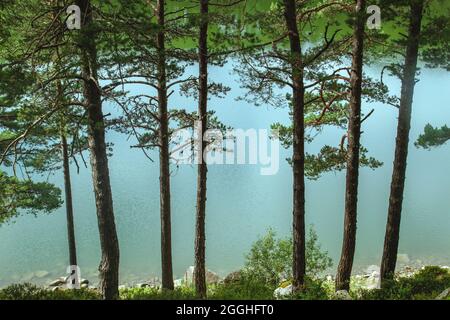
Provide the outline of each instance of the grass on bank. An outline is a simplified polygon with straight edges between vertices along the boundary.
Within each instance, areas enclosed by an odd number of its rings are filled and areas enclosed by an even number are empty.
[[[392,281],[386,288],[369,290],[359,289],[349,292],[355,300],[433,300],[442,292],[450,287],[450,271],[437,267],[431,266],[425,268],[409,278],[398,278]],[[208,299],[215,300],[269,300],[274,299],[273,293],[275,288],[269,284],[249,275],[243,275],[234,281],[208,286]],[[38,287],[32,284],[16,284],[0,290],[0,300],[95,300],[101,298],[97,291],[90,289],[52,291]],[[162,291],[157,288],[129,288],[120,290],[120,299],[125,300],[193,300],[197,298],[192,287],[179,287],[172,291]],[[326,281],[309,279],[307,283],[305,293],[285,297],[285,299],[306,300],[326,300],[333,299],[333,285]]]
[[[450,287],[450,274],[449,270],[434,266],[428,266],[418,272],[412,277],[404,277],[396,279],[387,284],[385,288],[378,290],[361,290],[357,292],[358,298],[366,300],[425,300],[434,299],[442,292]]]

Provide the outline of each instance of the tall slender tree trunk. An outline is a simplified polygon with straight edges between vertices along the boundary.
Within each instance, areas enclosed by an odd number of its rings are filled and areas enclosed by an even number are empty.
[[[104,116],[102,110],[101,92],[99,86],[97,72],[98,68],[96,44],[95,41],[96,36],[95,31],[91,28],[92,20],[92,9],[90,0],[77,0],[76,4],[80,7],[82,16],[82,23],[81,32],[83,36],[80,44],[81,56],[81,63],[82,75],[84,79],[84,98],[87,105],[88,135],[88,140],[96,205],[101,248],[102,256],[99,268],[100,276],[99,288],[102,294],[104,299],[118,299],[119,267],[119,247],[115,222],[108,164],[107,151],[105,139],[105,129]]]
[[[62,129],[61,138],[61,144],[63,163],[64,184],[65,190],[66,217],[67,221],[67,228],[69,251],[69,262],[71,266],[77,265],[76,241],[75,239],[74,222],[73,203],[70,170],[67,139],[65,134]]]
[[[381,265],[381,283],[383,287],[387,280],[392,279],[394,275],[396,265],[398,249],[401,217],[407,160],[409,139],[409,133],[411,125],[411,121],[412,107],[418,58],[419,43],[423,10],[423,0],[411,0],[410,9],[410,21],[402,83],[397,132],[395,155],[391,185],[388,214],[383,254]]]
[[[296,4],[295,0],[284,0],[284,14],[290,42],[293,94],[293,155],[292,159],[293,173],[293,283],[294,291],[301,290],[304,286],[306,269],[305,246],[305,192],[304,169],[305,162],[304,149],[304,97],[303,66],[300,37],[297,25],[296,14]]]
[[[170,170],[169,138],[167,90],[166,75],[165,31],[165,0],[157,0],[157,19],[160,29],[157,35],[158,67],[158,97],[159,119],[160,123],[159,134],[160,154],[159,152],[160,168],[160,201],[161,235],[162,280],[162,289],[174,290],[172,260],[171,229]]]
[[[206,298],[207,291],[206,284],[205,249],[206,236],[205,231],[206,192],[207,186],[207,165],[203,158],[204,152],[206,148],[206,141],[203,140],[204,134],[207,128],[207,108],[208,86],[208,49],[207,45],[208,29],[208,0],[200,0],[200,6],[201,20],[199,38],[199,96],[198,113],[200,125],[198,129],[198,137],[199,141],[198,156],[197,196],[196,219],[195,254],[195,276],[195,287],[197,295],[202,298]]]
[[[72,267],[77,265],[76,240],[75,235],[73,203],[71,180],[69,157],[68,146],[67,142],[65,116],[62,111],[61,118],[61,130],[60,134],[61,142],[61,154],[63,161],[63,170],[65,194],[66,216],[67,230],[69,253],[69,263]],[[56,88],[58,102],[62,104],[64,100],[64,94],[61,81],[57,81]],[[56,48],[54,60],[55,64],[58,68],[61,68],[61,60],[59,48]],[[55,7],[59,7],[61,1],[57,0],[53,0],[53,2],[49,2],[49,4],[53,4]],[[53,18],[58,20],[58,15],[57,11],[54,11]],[[56,39],[59,43],[61,40],[62,34]]]
[[[356,242],[357,220],[358,185],[359,173],[360,151],[361,121],[361,103],[362,81],[363,57],[365,16],[365,0],[357,0],[355,13],[356,17],[353,34],[352,64],[351,71],[351,81],[350,114],[348,128],[348,141],[347,164],[346,182],[345,207],[344,232],[342,250],[336,278],[336,290],[349,290],[350,280],[354,257]]]

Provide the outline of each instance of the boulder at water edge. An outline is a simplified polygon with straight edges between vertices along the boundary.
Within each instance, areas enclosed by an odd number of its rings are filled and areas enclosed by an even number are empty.
[[[444,300],[448,298],[449,296],[450,298],[450,288],[449,288],[445,290],[440,294],[440,295],[436,297],[436,300]]]
[[[186,271],[183,278],[185,286],[189,286],[193,285],[194,281],[194,272],[195,268],[194,266],[190,266]],[[215,273],[207,269],[206,274],[206,283],[209,284],[214,284],[219,282],[220,281],[220,277]]]
[[[353,300],[348,291],[344,290],[336,291],[333,297],[334,300]]]
[[[281,299],[288,296],[292,294],[293,290],[293,287],[291,283],[290,285],[283,287],[283,286],[276,289],[275,289],[274,293],[274,297],[277,299]]]

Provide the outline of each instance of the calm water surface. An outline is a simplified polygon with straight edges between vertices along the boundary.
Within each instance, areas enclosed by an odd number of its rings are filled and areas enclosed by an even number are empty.
[[[207,226],[207,267],[223,275],[242,266],[245,254],[256,239],[271,227],[282,236],[289,236],[291,227],[291,173],[289,165],[283,160],[290,155],[290,150],[282,150],[279,173],[273,176],[260,176],[258,166],[242,165],[210,166],[208,176]],[[106,138],[115,145],[113,155],[110,159],[110,170],[121,253],[121,283],[127,283],[146,279],[160,275],[159,199],[158,164],[150,162],[140,151],[130,149],[126,137],[111,131]],[[418,150],[411,145],[408,167],[400,246],[399,252],[407,254],[411,264],[422,263],[450,264],[450,143],[440,148],[430,151]],[[62,208],[49,215],[22,216],[13,223],[0,226],[0,286],[19,281],[46,282],[65,273],[65,267],[68,263],[65,212]],[[357,270],[371,264],[379,264],[383,242],[396,129],[397,109],[381,104],[365,104],[364,109],[376,108],[373,116],[364,123],[363,143],[369,150],[371,155],[384,162],[384,166],[374,171],[364,168],[361,173],[357,248],[355,262]],[[340,254],[342,235],[345,180],[345,172],[325,174],[319,181],[307,181],[307,222],[314,225],[323,247],[336,262]],[[193,264],[195,212],[196,170],[190,166],[182,166],[172,177],[173,223],[173,254],[175,275],[180,278],[188,266]],[[73,188],[76,232],[79,260],[83,276],[94,281],[100,257],[97,224],[89,169],[82,169],[78,176],[73,168]],[[226,100],[211,99],[210,106],[223,122],[236,128],[268,128],[272,122],[289,122],[288,111],[282,108],[258,107],[234,99],[242,93],[231,65],[221,69],[212,68],[210,72],[213,79],[233,88]],[[428,122],[438,126],[450,123],[450,78],[447,72],[436,70],[422,70],[415,96],[411,135],[414,141]],[[327,128],[307,150],[310,152],[318,151],[323,144],[338,145],[343,132],[334,128]],[[192,109],[196,108],[195,101],[173,96],[172,105]],[[393,94],[399,92],[399,82],[391,78],[388,83]],[[62,187],[61,173],[49,179]],[[105,106],[105,113],[116,112],[113,106]],[[377,70],[373,69],[367,72],[375,76]],[[36,271],[47,271],[38,277]]]

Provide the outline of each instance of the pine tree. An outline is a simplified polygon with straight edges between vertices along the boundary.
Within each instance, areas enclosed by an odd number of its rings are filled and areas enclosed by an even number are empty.
[[[349,149],[344,146],[347,135],[343,136],[337,147],[325,145],[317,155],[304,152],[304,143],[311,143],[324,126],[336,126],[344,129],[348,123],[347,111],[351,100],[350,80],[351,68],[346,66],[346,59],[352,36],[343,31],[344,27],[333,12],[338,9],[349,10],[350,6],[348,1],[326,4],[311,2],[296,1],[284,3],[284,8],[274,4],[270,10],[249,17],[248,24],[263,21],[261,36],[256,35],[250,46],[254,49],[242,53],[238,71],[241,76],[243,85],[249,92],[243,99],[272,105],[278,107],[288,102],[292,124],[287,126],[276,122],[272,127],[286,148],[293,147],[293,156],[288,160],[294,171],[294,221],[293,225],[294,239],[294,275],[296,290],[302,289],[304,282],[304,260],[303,256],[304,222],[304,177],[314,180],[326,172],[342,170],[346,168]],[[368,77],[364,77],[362,92],[366,100],[387,99],[387,87]],[[367,155],[367,150],[360,145],[360,165],[376,168],[383,164]],[[275,95],[274,86],[291,88],[293,92],[285,96]],[[324,14],[328,14],[329,23],[324,26],[318,22]],[[360,120],[362,124],[372,113],[371,111]],[[302,49],[302,44],[308,44],[308,49]],[[278,33],[272,30],[287,30]]]
[[[92,6],[90,0],[77,0],[76,3],[82,12],[80,38],[78,44],[80,51],[81,74],[83,81],[84,90],[83,94],[87,112],[88,141],[90,153],[94,191],[95,195],[102,256],[99,268],[100,274],[100,282],[99,287],[104,299],[118,299],[119,273],[119,246],[116,229],[108,163],[107,148],[105,137],[105,126],[104,115],[102,111],[102,92],[98,80],[98,73],[99,67],[96,42],[97,32],[95,27]]]
[[[357,217],[358,186],[360,159],[361,114],[362,81],[363,69],[364,33],[366,4],[364,0],[356,0],[355,20],[352,43],[352,63],[350,81],[351,85],[350,102],[349,106],[350,110],[347,139],[348,139],[347,170],[346,181],[345,204],[344,234],[342,251],[336,278],[336,290],[350,290],[350,279],[355,251],[356,241]]]
[[[202,298],[206,298],[207,289],[206,284],[205,249],[206,236],[205,231],[206,199],[207,164],[205,162],[204,155],[207,147],[207,143],[204,139],[208,121],[207,105],[208,91],[208,23],[209,0],[200,0],[200,18],[199,41],[199,95],[198,110],[199,124],[198,135],[199,139],[198,154],[199,161],[198,168],[197,184],[196,219],[195,248],[195,267],[194,272],[195,286],[197,295]]]

